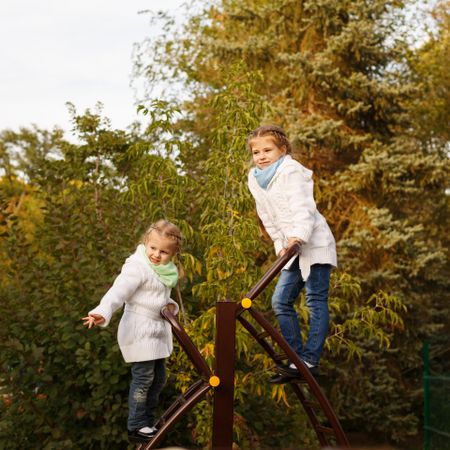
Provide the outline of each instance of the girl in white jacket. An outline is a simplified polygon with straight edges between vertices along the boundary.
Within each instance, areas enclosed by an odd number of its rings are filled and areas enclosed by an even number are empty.
[[[318,211],[313,196],[313,187],[312,172],[290,157],[291,145],[283,129],[273,125],[259,127],[251,133],[247,143],[255,165],[250,171],[248,177],[248,185],[256,203],[257,213],[264,227],[274,243],[277,256],[283,255],[287,248],[297,243],[301,243],[301,253],[290,260],[281,273],[272,298],[272,307],[277,318],[281,332],[286,340],[307,366],[313,375],[317,375],[320,357],[328,330],[329,319],[328,306],[328,294],[331,268],[337,264],[335,240],[325,219]],[[303,288],[305,288],[307,305],[310,313],[310,323],[307,341],[303,346],[298,318],[294,306],[295,301]],[[280,373],[270,379],[270,383],[283,383],[299,374],[294,364],[281,368]]]
[[[143,238],[143,243],[138,246],[135,252],[126,260],[121,272],[98,306],[92,310],[82,319],[88,328],[108,325],[114,312],[124,306],[124,311],[118,327],[118,343],[125,362],[132,363],[131,370],[132,378],[129,391],[128,434],[131,442],[146,442],[157,432],[153,426],[159,395],[165,383],[165,360],[172,352],[172,334],[170,324],[161,317],[160,312],[166,304],[173,314],[178,314],[178,305],[170,297],[171,289],[176,286],[178,279],[178,271],[172,259],[175,254],[179,253],[182,239],[178,226],[164,220],[159,220],[148,228]]]

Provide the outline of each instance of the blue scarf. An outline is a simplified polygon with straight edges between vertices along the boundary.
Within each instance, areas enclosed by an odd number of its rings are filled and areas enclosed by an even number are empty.
[[[285,157],[284,155],[268,167],[264,169],[260,169],[256,167],[254,170],[254,175],[257,181],[261,188],[266,189],[276,172],[278,168],[283,161]]]

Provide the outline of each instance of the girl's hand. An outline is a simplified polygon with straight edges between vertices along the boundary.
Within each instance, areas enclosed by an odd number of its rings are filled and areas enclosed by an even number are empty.
[[[298,244],[303,245],[304,243],[305,242],[298,238],[290,237],[292,238],[288,238],[288,240],[287,247],[280,250],[280,251],[277,256],[280,257],[284,255],[286,253],[287,249],[298,243]]]
[[[102,325],[105,321],[104,317],[98,314],[91,314],[81,319],[82,320],[84,321],[83,325],[88,327],[88,329],[89,329],[98,325]]]
[[[177,309],[175,305],[171,303],[170,303],[165,306],[168,310],[169,310],[171,314],[176,315],[176,309]]]
[[[293,237],[289,237],[291,238],[288,238],[288,243],[287,247],[289,248],[297,243],[300,243],[298,244],[302,245],[305,243],[301,239]]]

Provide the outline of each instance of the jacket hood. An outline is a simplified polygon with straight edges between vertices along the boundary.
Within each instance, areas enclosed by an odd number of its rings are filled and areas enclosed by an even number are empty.
[[[134,253],[132,254],[127,258],[126,262],[131,262],[139,264],[140,266],[144,268],[144,270],[154,273],[153,269],[150,266],[147,261],[144,253],[142,250],[143,244],[139,244],[136,249]]]

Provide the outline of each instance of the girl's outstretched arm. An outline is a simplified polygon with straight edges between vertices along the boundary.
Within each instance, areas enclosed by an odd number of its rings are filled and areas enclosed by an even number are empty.
[[[88,313],[88,316],[92,316],[99,315],[105,319],[102,323],[96,322],[95,325],[107,326],[112,318],[113,313],[124,305],[125,301],[131,297],[131,296],[142,283],[144,280],[144,276],[140,266],[131,262],[127,261],[122,268],[121,272],[115,280],[112,286],[102,298],[99,305]]]
[[[90,314],[87,316],[82,318],[81,320],[84,320],[83,325],[88,327],[89,329],[97,325],[101,325],[105,322],[105,318],[102,316],[98,314]]]

